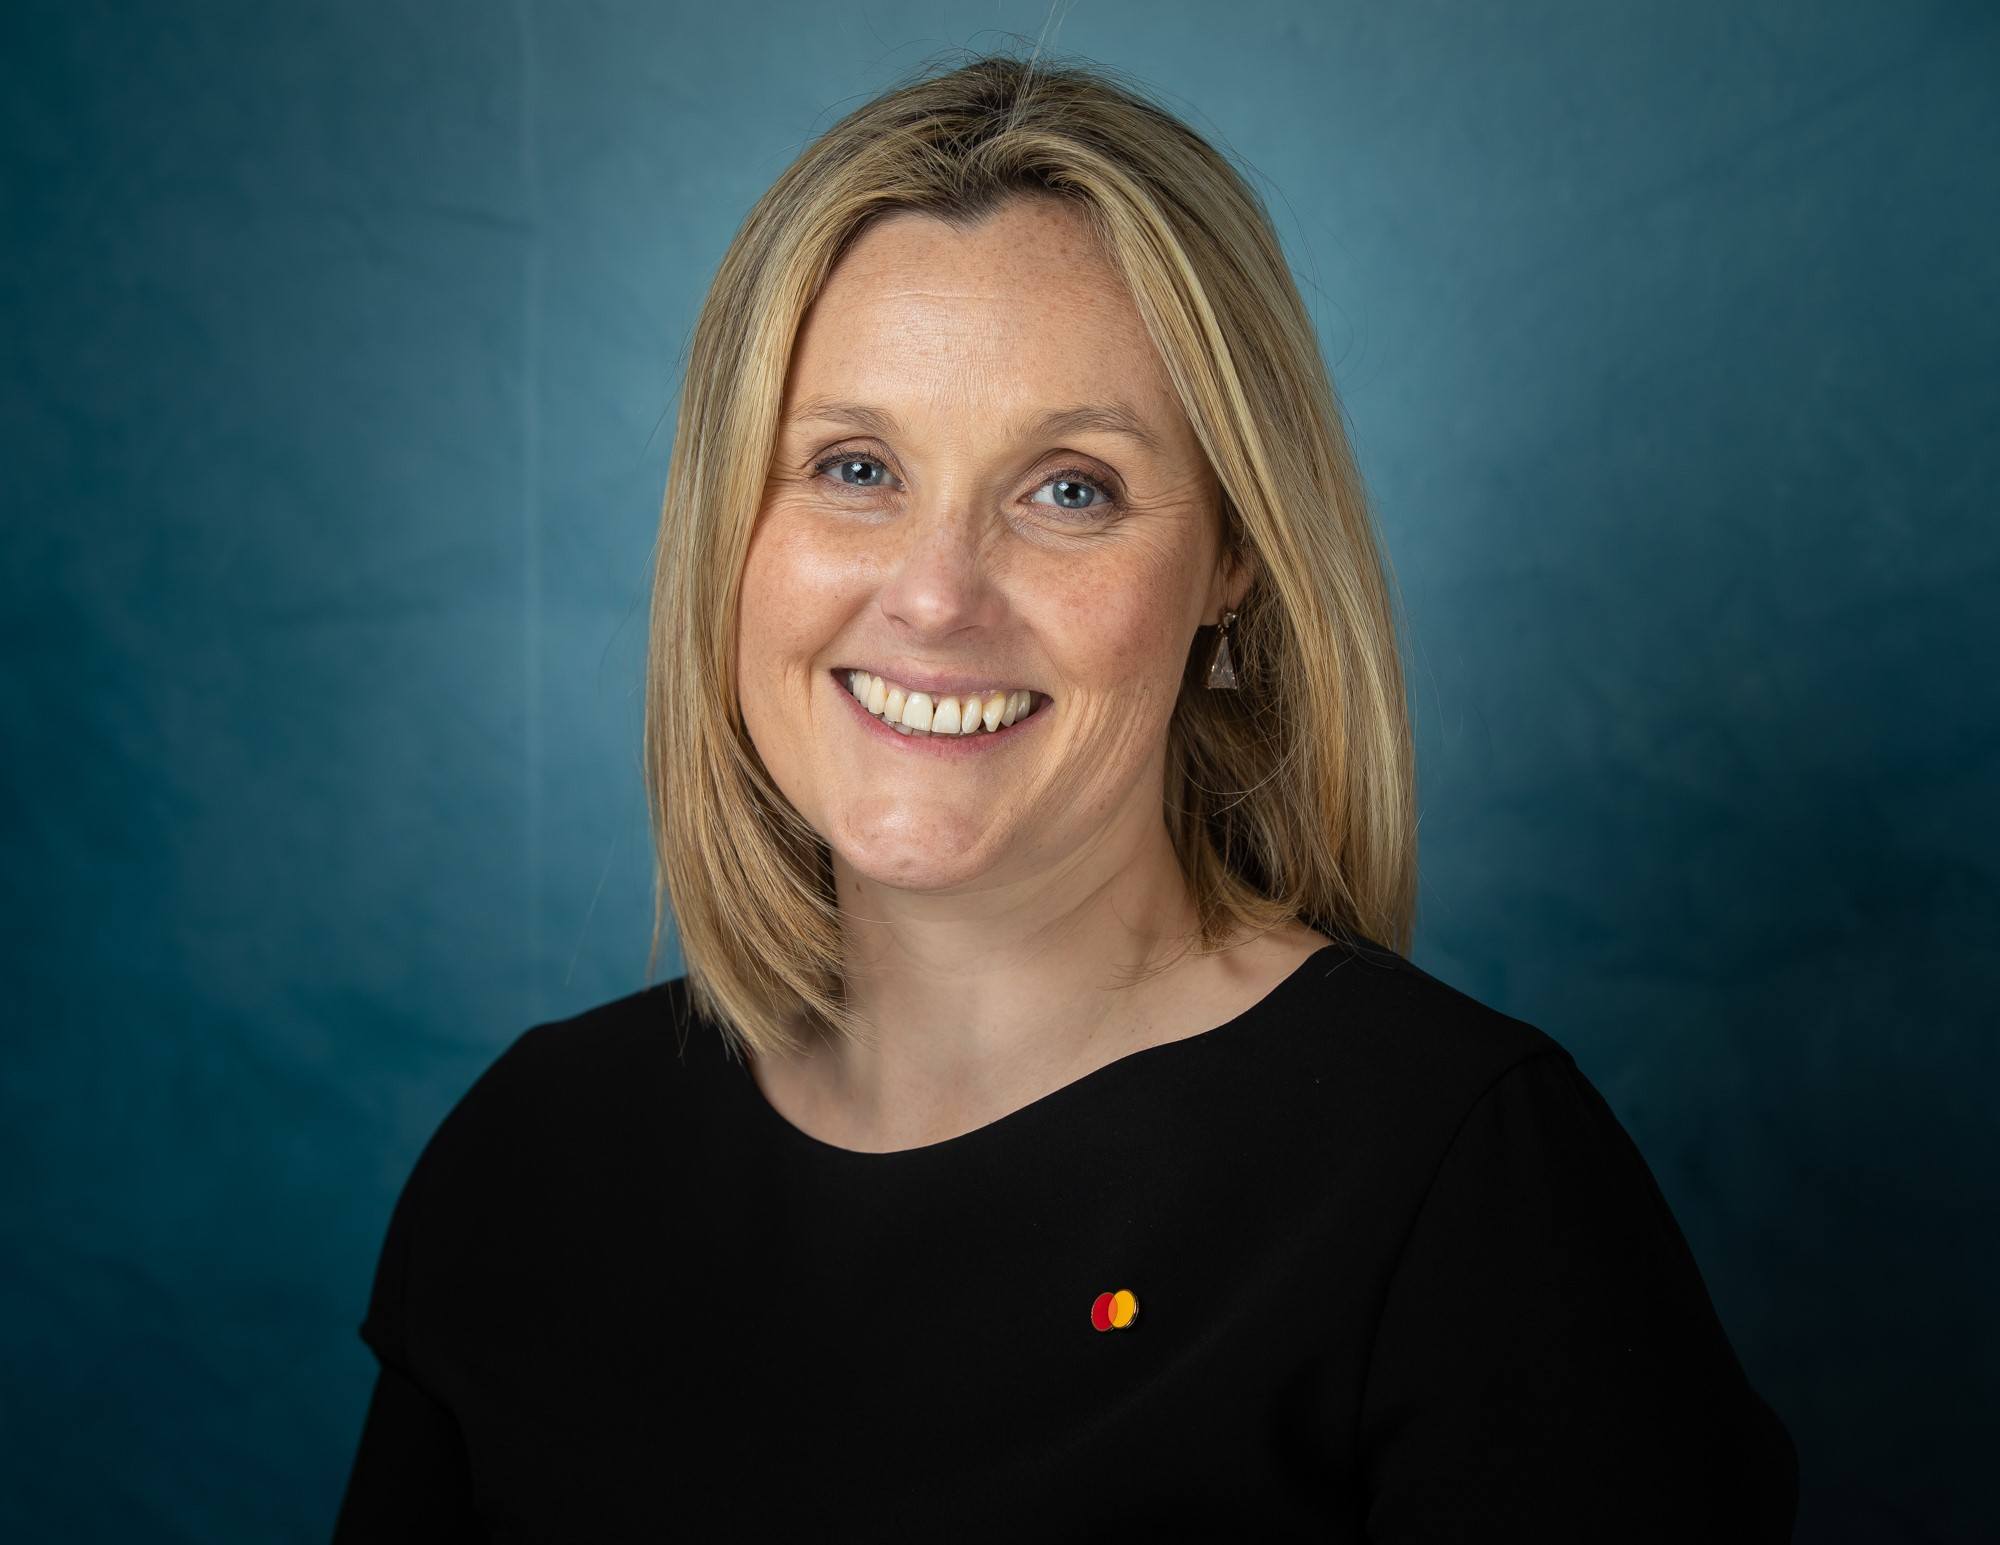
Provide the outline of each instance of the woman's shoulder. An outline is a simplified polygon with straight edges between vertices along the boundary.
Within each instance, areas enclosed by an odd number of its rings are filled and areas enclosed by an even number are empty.
[[[706,1066],[722,1055],[722,1042],[715,1028],[693,1013],[686,977],[676,977],[597,1003],[561,1018],[540,1022],[519,1033],[494,1060],[487,1074],[497,1080],[545,1082],[553,1077],[569,1085],[586,1087],[617,1082],[634,1075],[667,1071],[673,1066]]]
[[[443,1185],[454,1175],[490,1186],[498,1171],[520,1171],[545,1162],[552,1152],[579,1152],[626,1135],[659,1130],[662,1111],[669,1108],[693,1069],[720,1065],[726,1054],[717,1030],[688,1013],[685,980],[677,977],[517,1031],[490,1056],[437,1126],[420,1161]]]
[[[633,1192],[633,1176],[650,1173],[648,1142],[670,1141],[676,1123],[659,1119],[673,1104],[679,1046],[690,1063],[706,1055],[696,1039],[711,1032],[696,1023],[677,1039],[679,984],[664,982],[516,1032],[493,1052],[431,1130],[397,1197],[382,1247],[361,1335],[386,1362],[410,1366],[413,1322],[425,1327],[418,1340],[448,1339],[453,1333],[450,1314],[424,1314],[409,1304],[461,1301],[466,1294],[491,1293],[485,1283],[524,1281],[542,1262],[573,1257],[571,1230],[616,1224],[603,1214]],[[548,1249],[549,1240],[568,1240],[563,1250]]]
[[[1304,1073],[1365,1094],[1368,1101],[1396,1119],[1409,1119],[1418,1108],[1460,1114],[1513,1069],[1539,1058],[1570,1062],[1569,1049],[1539,1026],[1508,1013],[1420,967],[1390,946],[1345,932],[1308,958],[1286,987],[1279,1014],[1289,1033],[1280,1038],[1281,1054]]]

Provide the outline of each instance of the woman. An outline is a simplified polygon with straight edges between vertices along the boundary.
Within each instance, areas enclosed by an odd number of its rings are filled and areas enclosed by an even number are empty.
[[[1427,976],[1408,961],[1416,872],[1410,739],[1383,564],[1314,336],[1259,200],[1210,145],[1108,76],[992,57],[907,85],[857,110],[808,148],[754,209],[726,256],[697,326],[666,497],[655,584],[646,750],[661,865],[689,974],[516,1038],[439,1126],[394,1211],[362,1333],[381,1363],[337,1539],[652,1540],[759,1531],[817,1538],[1779,1541],[1789,1537],[1797,1478],[1789,1436],[1745,1380],[1681,1234],[1635,1146],[1560,1044]]]

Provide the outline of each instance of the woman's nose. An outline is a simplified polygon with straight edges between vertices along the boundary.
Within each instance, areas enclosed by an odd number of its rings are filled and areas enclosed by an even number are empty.
[[[992,620],[999,608],[990,570],[989,525],[974,509],[962,504],[931,509],[911,508],[897,525],[894,551],[881,589],[881,605],[886,614],[924,633],[947,631]]]

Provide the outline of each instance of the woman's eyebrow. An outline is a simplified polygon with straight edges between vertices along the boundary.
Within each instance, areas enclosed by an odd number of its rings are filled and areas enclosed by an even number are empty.
[[[1021,423],[1018,433],[1022,439],[1041,438],[1077,430],[1088,430],[1125,435],[1156,454],[1162,449],[1158,438],[1136,411],[1122,401],[1079,404],[1050,410]],[[822,421],[848,423],[883,438],[895,438],[901,427],[892,413],[872,405],[816,396],[799,404],[790,416],[789,422]]]

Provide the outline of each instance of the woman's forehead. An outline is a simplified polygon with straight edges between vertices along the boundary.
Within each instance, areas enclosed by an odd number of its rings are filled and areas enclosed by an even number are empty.
[[[927,215],[898,215],[866,230],[830,273],[806,320],[826,323],[823,332],[928,335],[959,348],[1041,342],[1054,330],[1088,330],[1096,347],[1150,347],[1138,309],[1120,274],[1072,214],[1019,203],[1002,207],[973,226],[956,226]]]
[[[1003,211],[972,230],[958,230],[925,216],[883,228],[879,245],[851,249],[805,317],[788,374],[787,424],[837,417],[879,434],[929,418],[972,412],[1032,431],[1058,427],[1120,433],[1143,449],[1158,452],[1180,439],[1180,405],[1131,296],[1117,274],[1088,249],[1061,255],[1024,251],[1023,235],[1041,228],[1040,215],[1013,222]]]

